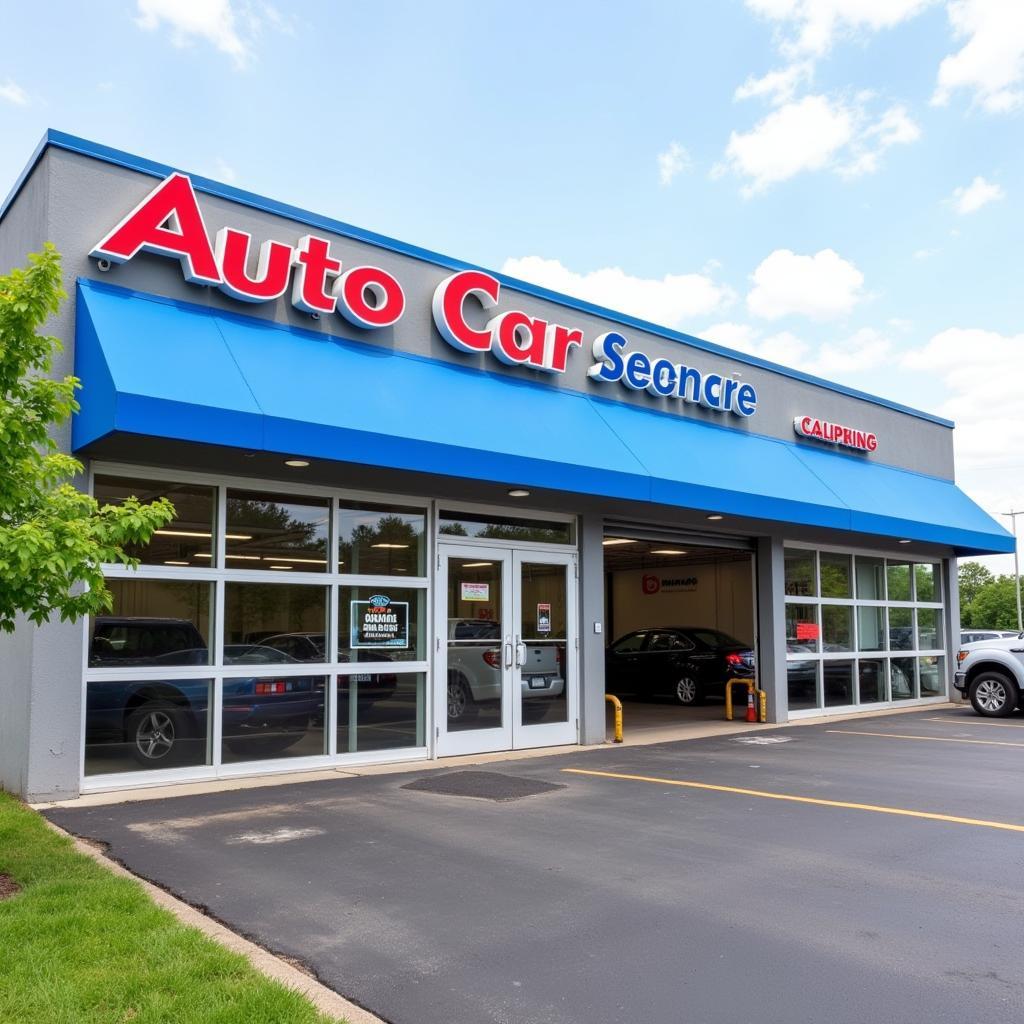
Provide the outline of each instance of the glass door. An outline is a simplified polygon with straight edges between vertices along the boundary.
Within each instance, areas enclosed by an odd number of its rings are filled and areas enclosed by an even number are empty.
[[[575,555],[496,548],[441,544],[437,596],[436,691],[437,753],[442,756],[573,743],[577,740],[576,622]]]
[[[510,593],[512,560],[510,551],[495,548],[477,549],[470,546],[439,545],[441,578],[437,582],[438,624],[436,690],[437,751],[440,756],[512,749],[511,677],[513,672],[514,650]]]
[[[517,551],[513,557],[513,592],[515,600],[513,698],[513,746],[523,748],[575,743],[578,737],[577,722],[575,555]]]

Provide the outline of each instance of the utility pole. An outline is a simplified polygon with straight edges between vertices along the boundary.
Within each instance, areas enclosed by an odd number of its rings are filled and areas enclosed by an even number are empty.
[[[1022,615],[1021,592],[1017,543],[1016,522],[1016,515],[1024,515],[1024,511],[1011,511],[1002,515],[1011,518],[1012,526],[1012,531],[1014,538],[1014,572],[1016,599],[1017,623],[1019,632],[1024,632],[1024,620],[1022,620]]]

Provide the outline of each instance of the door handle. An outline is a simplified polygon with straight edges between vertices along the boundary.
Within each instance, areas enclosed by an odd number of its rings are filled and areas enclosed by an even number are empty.
[[[523,667],[526,663],[526,646],[517,636],[516,641],[516,667]]]
[[[510,668],[513,667],[513,643],[509,640],[504,643],[504,663],[506,668]]]

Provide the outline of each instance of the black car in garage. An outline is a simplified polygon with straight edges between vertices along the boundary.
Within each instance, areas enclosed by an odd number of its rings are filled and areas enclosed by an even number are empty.
[[[753,679],[755,669],[754,654],[750,646],[716,629],[701,627],[651,627],[630,632],[612,643],[606,650],[606,692],[642,696],[670,696],[676,703],[686,706],[698,705],[709,695],[724,697],[724,684],[728,679]]]

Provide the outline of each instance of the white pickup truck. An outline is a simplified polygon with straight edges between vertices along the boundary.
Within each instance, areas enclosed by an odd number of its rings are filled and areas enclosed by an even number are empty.
[[[998,639],[980,641],[963,645],[957,655],[957,667],[954,677],[954,687],[963,695],[969,698],[976,712],[986,717],[1006,717],[1019,707],[1024,689],[1024,633]]]

